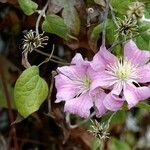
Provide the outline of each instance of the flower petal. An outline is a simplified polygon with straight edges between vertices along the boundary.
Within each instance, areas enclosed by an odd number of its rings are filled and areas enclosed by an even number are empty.
[[[123,90],[124,96],[128,104],[128,107],[129,109],[136,105],[138,102],[146,99],[150,97],[150,88],[145,86],[141,87],[137,87],[133,85],[129,84],[126,84],[124,87],[124,92]]]
[[[126,101],[127,101],[128,105],[128,107],[129,109],[135,106],[138,102],[138,100],[136,94],[136,90],[137,86],[136,88],[133,84],[128,84],[128,83],[124,85],[123,93]]]
[[[103,102],[104,105],[108,110],[115,111],[119,110],[123,105],[124,101],[124,99],[119,98],[119,97],[114,95],[110,92],[111,93],[107,94]]]
[[[107,88],[111,86],[117,82],[116,78],[117,80],[117,78],[113,76],[106,73],[105,72],[105,71],[101,72],[97,72],[95,75],[95,76],[92,77],[93,83],[92,81],[91,87],[91,91],[97,88],[98,87],[100,87]]]
[[[66,112],[72,113],[81,116],[79,117],[88,118],[90,115],[90,109],[93,105],[92,99],[91,98],[88,93],[86,93],[82,95],[73,99],[66,101],[64,109],[65,113]]]
[[[77,86],[74,85],[73,81],[72,81],[65,76],[61,74],[60,74],[56,76],[55,77],[55,86],[57,90],[57,92],[56,96],[57,100],[54,102],[66,101],[64,100],[72,99],[76,94],[78,90],[79,90]]]
[[[90,63],[87,61],[85,61],[80,53],[76,53],[76,54],[72,59],[71,64],[82,65],[88,65]]]
[[[140,77],[136,80],[140,83],[143,83],[150,82],[150,62],[149,64],[139,67],[138,66],[137,72],[137,76]]]
[[[105,69],[106,65],[113,64],[115,64],[117,62],[117,58],[106,49],[106,47],[103,47],[101,46],[99,51],[97,52],[93,58],[92,63],[91,61],[91,66],[94,70],[99,71],[103,69]]]
[[[124,47],[124,57],[131,61],[133,64],[141,66],[142,65],[143,65],[148,62],[148,61],[150,57],[150,52],[148,51],[140,50],[132,40],[131,40],[127,42]]]
[[[107,50],[106,47],[102,47],[101,45],[100,51],[100,55],[104,61],[106,65],[111,65],[109,64],[113,65],[111,64],[116,64],[118,60],[117,57]]]
[[[113,89],[111,92],[113,94],[119,96],[123,88],[122,83],[123,82],[118,82],[114,84]]]
[[[107,112],[107,110],[103,103],[104,99],[106,95],[106,93],[103,93],[105,92],[100,89],[97,89],[96,93],[94,95],[93,100],[95,104],[96,110],[96,116],[99,117],[100,117]]]

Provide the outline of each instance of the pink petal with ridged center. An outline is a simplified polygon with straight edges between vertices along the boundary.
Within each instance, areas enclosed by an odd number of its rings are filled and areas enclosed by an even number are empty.
[[[71,99],[75,96],[79,89],[79,88],[78,86],[74,84],[74,82],[69,79],[65,76],[61,74],[60,74],[56,76],[55,77],[55,86],[57,90],[57,92],[56,97],[58,99],[54,102],[58,102],[57,103],[61,101],[65,101],[69,99]]]
[[[88,118],[90,115],[90,109],[93,105],[93,103],[92,98],[88,95],[90,94],[86,93],[82,95],[79,95],[81,96],[75,98],[68,101],[66,101],[64,109],[65,112],[68,112],[74,114],[81,116],[79,117]]]
[[[150,63],[148,64],[137,68],[137,77],[140,77],[138,78],[137,78],[137,82],[142,83],[150,82]]]
[[[143,65],[148,62],[148,61],[150,57],[150,53],[149,51],[141,50],[139,49],[135,43],[131,40],[129,40],[124,46],[124,57],[129,60],[135,65],[141,66],[142,65]]]
[[[97,52],[93,58],[92,63],[91,61],[91,66],[94,70],[98,71],[102,71],[100,70],[105,69],[106,66],[112,64],[110,65],[117,63],[117,59],[118,61],[117,57],[110,53],[106,48],[106,47],[101,46],[99,51]]]
[[[150,88],[145,86],[143,87],[137,87],[131,84],[127,84],[124,86],[124,90],[123,92],[126,102],[127,100],[128,106],[129,109],[135,106],[138,102],[146,99],[150,97]]]
[[[113,111],[117,111],[123,106],[124,100],[124,99],[119,98],[119,97],[114,95],[110,92],[111,93],[107,94],[103,102],[104,105],[108,110]]]

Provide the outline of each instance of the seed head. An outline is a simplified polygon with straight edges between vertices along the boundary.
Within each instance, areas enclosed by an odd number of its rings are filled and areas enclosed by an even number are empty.
[[[138,19],[142,18],[144,14],[144,4],[141,2],[136,1],[136,2],[131,3],[131,5],[129,5],[127,13],[127,15],[129,18]]]
[[[124,20],[119,19],[121,18],[116,19],[118,20],[118,25],[117,34],[122,36],[126,38],[127,37],[131,37],[136,33],[138,33],[138,29],[137,22],[136,20],[133,20],[133,18],[127,18],[127,15],[126,17],[125,15]]]
[[[92,124],[91,127],[92,128],[88,131],[91,133],[97,138],[101,139],[100,140],[104,139],[104,140],[108,138],[109,138],[109,134],[108,131],[109,125],[104,123],[101,124],[97,122],[97,120],[92,121],[91,119]]]
[[[24,50],[22,51],[27,51],[31,52],[35,49],[39,48],[40,47],[44,47],[44,45],[47,45],[48,37],[43,35],[45,34],[44,33],[40,34],[37,35],[35,31],[30,30],[30,31],[25,34],[24,36],[22,49]]]

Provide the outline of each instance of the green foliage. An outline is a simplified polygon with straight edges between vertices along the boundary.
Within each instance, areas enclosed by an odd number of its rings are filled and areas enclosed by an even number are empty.
[[[125,14],[129,5],[132,1],[130,0],[110,0],[110,2],[115,11],[120,15],[121,15]]]
[[[113,43],[116,35],[117,34],[115,25],[112,20],[108,19],[106,31],[106,38],[108,43],[111,44]]]
[[[38,4],[31,0],[18,0],[18,2],[21,8],[26,15],[31,15],[35,12],[38,7]]]
[[[99,39],[100,35],[100,34],[102,31],[102,24],[100,24],[95,27],[94,28],[90,36],[90,40],[91,39],[95,41],[97,41]]]
[[[146,34],[144,35],[138,36],[136,39],[136,43],[140,49],[150,50],[150,36]]]
[[[92,150],[99,150],[101,143],[100,139],[96,138],[95,139],[92,144]]]
[[[145,12],[144,13],[147,18],[150,18],[150,0],[149,3],[148,2],[145,6]]]
[[[135,106],[141,109],[144,109],[148,111],[150,111],[150,105],[146,103],[142,102],[139,103]]]
[[[116,124],[123,123],[125,120],[126,114],[124,110],[119,110],[121,111],[117,111],[115,115],[113,117],[111,121],[111,124]],[[112,114],[107,114],[109,115],[103,116],[102,121],[103,122],[107,122],[109,119],[111,115]]]
[[[131,150],[131,149],[128,144],[123,141],[119,140],[115,138],[112,138],[111,141],[111,146],[110,144],[111,150]]]
[[[64,38],[66,41],[68,38],[68,30],[67,26],[64,21],[64,19],[56,15],[49,15],[47,16],[46,16],[44,21],[42,25],[42,27],[43,31],[58,35],[59,36],[62,38]]]
[[[141,33],[145,32],[145,34],[142,34],[135,39],[136,40],[136,44],[137,44],[139,48],[147,50],[150,50],[150,36],[148,32],[149,29],[150,31],[150,25],[146,23],[142,24],[144,23],[140,24],[139,25],[139,33]],[[146,32],[147,30],[147,34]]]
[[[24,71],[20,76],[17,81],[15,85],[14,92],[14,101],[16,108],[20,114],[22,116],[25,118],[27,117],[34,112],[38,110],[40,106],[46,98],[48,94],[48,86],[46,82],[39,76],[39,68],[36,66],[32,66]]]

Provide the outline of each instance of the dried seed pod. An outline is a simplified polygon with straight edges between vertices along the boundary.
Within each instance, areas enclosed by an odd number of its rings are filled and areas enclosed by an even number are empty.
[[[44,36],[44,33],[40,34],[36,34],[36,32],[31,30],[24,35],[23,44],[22,48],[24,52],[25,51],[32,52],[33,50],[38,48],[40,47],[44,47],[44,45],[47,45],[48,37],[49,36]]]

